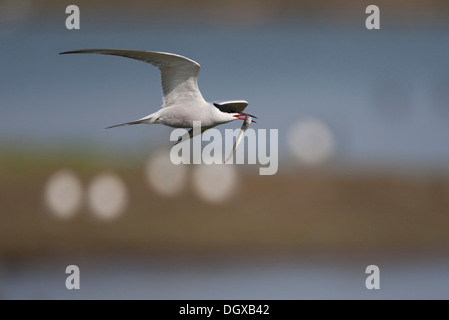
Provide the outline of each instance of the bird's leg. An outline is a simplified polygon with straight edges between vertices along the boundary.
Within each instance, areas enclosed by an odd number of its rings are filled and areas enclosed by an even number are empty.
[[[187,132],[187,133],[177,139],[179,140],[174,144],[176,145],[184,141],[186,141],[194,137],[195,136],[194,133],[195,133],[193,129],[192,129]],[[196,134],[200,134],[209,129],[213,127],[207,126],[203,127],[202,126],[200,131],[199,129],[197,133],[196,131]]]

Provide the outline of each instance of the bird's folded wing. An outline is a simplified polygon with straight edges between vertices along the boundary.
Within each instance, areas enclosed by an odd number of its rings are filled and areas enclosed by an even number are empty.
[[[78,50],[62,52],[61,54],[88,53],[111,55],[125,57],[149,63],[156,67],[160,70],[163,93],[164,107],[170,106],[178,103],[187,102],[193,102],[196,100],[203,102],[204,100],[198,88],[197,80],[200,68],[200,65],[196,62],[183,56],[169,53],[149,51],[121,50],[122,49],[87,49],[85,50]]]
[[[233,100],[234,101],[213,102],[214,106],[218,108],[220,111],[230,113],[241,113],[247,107],[248,103],[247,101],[243,100]]]

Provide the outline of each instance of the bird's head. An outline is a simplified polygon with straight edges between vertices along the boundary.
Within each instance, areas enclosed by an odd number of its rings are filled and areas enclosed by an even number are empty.
[[[232,100],[234,101],[218,102],[214,102],[213,104],[228,120],[226,121],[231,121],[237,119],[241,120],[245,120],[249,117],[254,118],[258,118],[254,116],[243,112],[243,111],[246,107],[248,104],[248,102],[243,100]]]

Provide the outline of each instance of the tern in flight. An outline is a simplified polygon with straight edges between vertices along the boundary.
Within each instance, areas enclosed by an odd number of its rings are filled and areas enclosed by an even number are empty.
[[[193,121],[201,121],[201,133],[208,129],[237,119],[244,120],[241,130],[234,145],[233,151],[230,156],[234,153],[245,131],[255,116],[243,112],[249,102],[243,100],[237,100],[211,103],[204,100],[197,83],[200,66],[197,62],[177,54],[148,51],[140,51],[113,49],[88,49],[62,52],[61,54],[89,53],[119,56],[147,62],[160,70],[163,93],[163,104],[161,109],[140,119],[108,127],[112,128],[122,126],[140,124],[161,124],[176,128],[193,128],[179,139],[177,143],[190,139],[194,136]]]

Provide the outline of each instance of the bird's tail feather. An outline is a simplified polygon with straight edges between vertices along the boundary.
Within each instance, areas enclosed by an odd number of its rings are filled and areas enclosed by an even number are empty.
[[[145,123],[148,123],[148,119],[143,119],[145,120],[140,119],[142,120],[133,121],[124,123],[111,126],[104,128],[107,129],[123,126],[132,125],[133,125]]]

